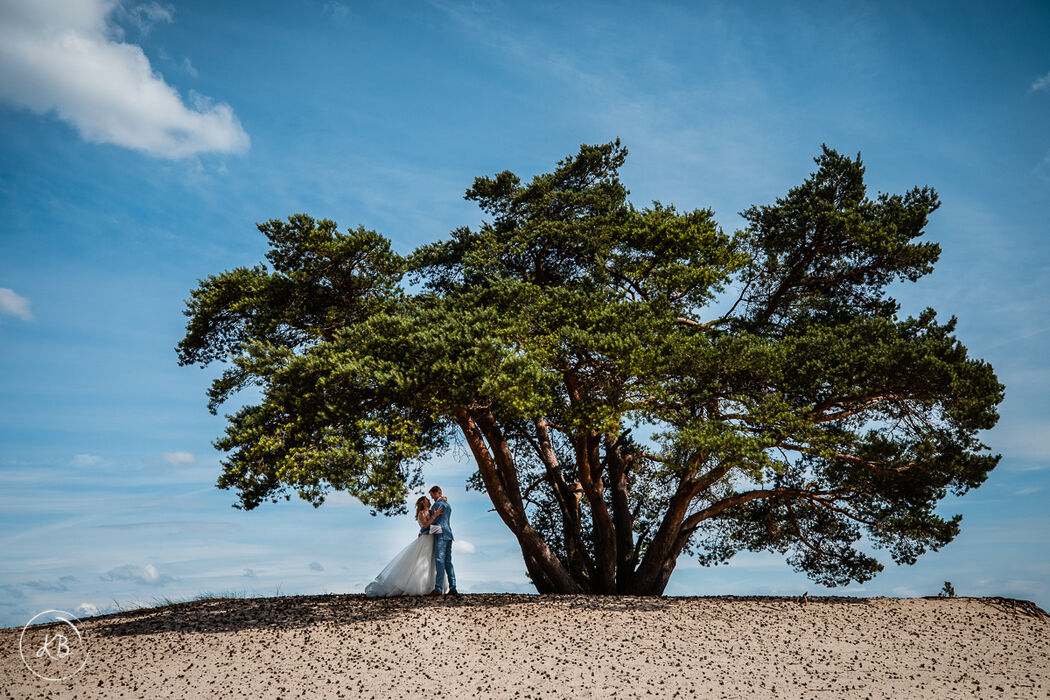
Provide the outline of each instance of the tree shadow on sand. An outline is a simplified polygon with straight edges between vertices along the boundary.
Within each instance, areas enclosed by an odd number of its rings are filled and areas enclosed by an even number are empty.
[[[159,634],[168,632],[195,633],[233,632],[252,629],[297,629],[322,624],[344,625],[418,616],[442,608],[496,609],[514,606],[542,604],[556,614],[560,611],[628,612],[639,615],[664,612],[682,602],[708,601],[714,603],[756,604],[772,613],[783,613],[785,603],[802,607],[833,605],[865,606],[872,602],[869,598],[846,596],[792,597],[776,596],[662,596],[485,594],[468,594],[435,598],[420,596],[385,598],[368,598],[361,594],[326,594],[328,595],[213,599],[117,613],[90,618],[96,635],[110,637]],[[1046,613],[1030,602],[996,597],[975,599],[1004,612],[1014,614],[1021,613],[1046,620]]]
[[[205,633],[232,632],[251,629],[296,629],[324,623],[349,624],[357,622],[382,620],[417,614],[431,607],[462,605],[459,598],[431,598],[419,596],[378,599],[368,598],[361,594],[326,595],[256,598],[210,599],[126,612],[92,618],[99,623],[94,633],[100,636],[123,636],[178,632]]]
[[[1000,596],[986,597],[977,599],[983,603],[1004,612],[1012,614],[1021,614],[1043,620],[1050,619],[1050,615],[1032,601],[1020,599],[1008,598]]]
[[[756,603],[797,603],[797,598],[769,596],[726,596],[682,597],[498,594],[470,594],[437,597],[413,596],[386,598],[368,598],[361,594],[326,594],[328,595],[211,599],[117,613],[89,618],[95,624],[94,635],[110,637],[157,634],[169,632],[194,633],[234,632],[251,629],[294,629],[329,623],[339,625],[388,620],[409,616],[414,617],[440,608],[497,608],[540,603],[554,610],[629,612],[637,614],[662,612],[682,601],[698,601]],[[868,604],[867,598],[843,597],[810,598],[808,604]]]
[[[515,605],[537,600],[538,596],[517,594],[469,594],[442,597],[410,596],[387,598],[369,598],[361,594],[328,594],[309,596],[288,596],[265,598],[245,598],[211,599],[104,615],[89,619],[97,624],[92,633],[102,636],[126,636],[156,634],[168,632],[203,633],[231,632],[252,629],[293,629],[328,623],[340,625],[386,620],[423,614],[430,610],[455,607],[482,607],[491,608]]]

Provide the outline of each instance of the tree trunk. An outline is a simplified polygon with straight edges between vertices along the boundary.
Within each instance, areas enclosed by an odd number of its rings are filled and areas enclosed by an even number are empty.
[[[491,453],[478,423],[466,409],[460,409],[456,414],[456,419],[473,453],[488,494],[498,514],[517,539],[522,550],[527,570],[540,593],[579,593],[580,588],[541,537],[530,525],[521,504],[520,488],[515,474],[512,487],[516,500],[508,493],[502,479],[512,473],[513,464],[498,467],[493,457],[493,452],[501,461],[510,455],[509,449],[502,437],[488,420],[491,416],[482,417],[496,443]]]
[[[499,515],[518,541],[528,574],[540,594],[588,592],[602,594],[662,595],[691,530],[683,525],[690,504],[700,489],[725,472],[713,471],[696,480],[685,474],[660,526],[639,565],[633,532],[633,516],[629,508],[626,480],[629,463],[619,451],[618,438],[606,435],[606,463],[610,468],[613,514],[609,513],[602,493],[600,439],[595,430],[573,437],[579,471],[595,525],[595,551],[593,560],[581,542],[579,513],[575,509],[575,499],[560,472],[544,419],[536,419],[538,441],[548,480],[554,486],[559,505],[563,504],[563,530],[570,559],[568,570],[528,521],[510,447],[492,414],[486,409],[471,411],[462,408],[454,415],[471,449],[489,497]]]
[[[562,514],[563,533],[571,576],[584,591],[590,592],[593,580],[597,577],[593,561],[583,545],[579,504],[575,494],[566,482],[550,438],[547,421],[543,418],[534,419],[539,455],[546,469],[546,479],[551,486]]]
[[[616,571],[615,590],[619,593],[629,592],[633,578],[634,550],[635,542],[633,528],[634,520],[630,511],[627,490],[627,471],[629,463],[620,452],[619,442],[622,436],[606,435],[606,459],[609,465],[615,535],[616,555]]]
[[[692,497],[686,481],[683,481],[671,499],[664,517],[633,577],[630,593],[638,595],[660,595],[671,572],[666,570],[668,565],[672,571],[678,554],[673,550]]]
[[[616,589],[616,549],[613,522],[604,499],[601,476],[600,441],[596,431],[591,429],[572,436],[580,482],[591,509],[593,527],[595,574],[592,593],[614,593]],[[563,375],[571,405],[580,404],[581,396],[577,380],[572,371],[565,371]]]
[[[596,573],[592,593],[615,593],[616,567],[614,529],[612,519],[605,504],[598,448],[599,441],[595,431],[591,430],[573,438],[581,485],[590,507],[593,527],[594,555]]]

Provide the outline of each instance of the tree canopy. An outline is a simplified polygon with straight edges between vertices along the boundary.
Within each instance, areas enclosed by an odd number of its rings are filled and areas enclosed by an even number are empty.
[[[796,568],[828,586],[868,580],[884,566],[869,551],[885,548],[896,563],[908,563],[954,539],[961,516],[944,518],[935,511],[942,498],[978,487],[999,461],[978,438],[995,424],[1004,389],[988,363],[972,357],[954,335],[956,320],[939,321],[932,309],[904,319],[887,289],[895,283],[931,273],[941,248],[921,238],[939,199],[930,187],[868,198],[862,161],[823,147],[813,174],[774,203],[746,209],[743,229],[725,234],[708,208],[685,211],[658,202],[636,209],[617,174],[628,153],[619,141],[582,148],[526,184],[510,171],[476,179],[466,194],[488,217],[478,229],[462,227],[403,256],[379,233],[360,228],[341,233],[334,222],[299,214],[257,225],[269,242],[267,262],[201,279],[187,301],[187,333],[177,347],[180,365],[225,363],[208,393],[211,412],[244,387],[259,386],[261,400],[234,413],[216,447],[227,453],[217,485],[236,491],[245,510],[293,492],[319,506],[330,489],[345,490],[378,513],[403,513],[409,492],[421,485],[424,465],[459,441],[467,446],[478,468],[469,485],[485,492],[520,546],[537,591],[660,594],[684,550],[705,564],[723,563],[742,550],[780,552]]]

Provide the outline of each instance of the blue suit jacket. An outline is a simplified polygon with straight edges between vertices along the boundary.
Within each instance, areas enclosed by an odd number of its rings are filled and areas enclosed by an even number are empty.
[[[432,525],[440,525],[443,533],[436,535],[436,539],[447,540],[454,540],[453,534],[449,524],[449,520],[452,510],[451,505],[446,501],[437,500],[431,507],[430,511],[431,515],[438,507],[442,507],[442,512],[433,520]],[[428,528],[421,528],[421,534],[428,534]]]

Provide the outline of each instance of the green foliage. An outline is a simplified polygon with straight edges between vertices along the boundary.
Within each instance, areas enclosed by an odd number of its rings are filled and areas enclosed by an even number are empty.
[[[339,234],[334,222],[299,215],[258,225],[271,243],[266,265],[235,269],[200,281],[187,303],[187,334],[177,347],[180,364],[227,364],[208,392],[211,412],[244,387],[259,386],[262,401],[237,410],[216,447],[228,453],[218,486],[238,490],[243,509],[294,492],[318,506],[329,489],[345,490],[380,513],[404,512],[407,494],[421,484],[421,466],[461,436],[463,416],[491,417],[500,434],[487,434],[485,446],[498,456],[501,439],[513,460],[496,476],[511,495],[500,514],[515,512],[514,492],[521,491],[521,521],[512,518],[534,580],[543,580],[540,552],[526,549],[525,520],[582,590],[600,590],[601,561],[616,555],[620,588],[659,593],[683,546],[709,565],[726,561],[741,549],[781,551],[793,565],[828,586],[867,580],[883,566],[857,545],[863,537],[902,564],[949,542],[959,531],[959,516],[943,519],[934,509],[948,493],[961,494],[981,484],[999,460],[977,438],[995,424],[1003,390],[989,364],[970,357],[955,335],[955,318],[940,323],[933,309],[902,319],[886,287],[930,274],[941,249],[918,239],[939,202],[930,187],[868,199],[862,163],[825,147],[810,178],[772,205],[747,209],[744,230],[725,234],[709,209],[684,211],[659,203],[636,209],[617,176],[627,151],[617,142],[587,147],[526,184],[510,171],[476,179],[466,194],[491,218],[476,230],[463,227],[402,257],[382,235],[361,228]],[[600,491],[582,501],[575,530],[563,487],[582,478],[581,454]],[[554,465],[540,448],[536,419],[549,422]],[[616,533],[629,536],[612,554],[602,529],[611,516]],[[418,294],[405,293],[404,281],[421,285]],[[470,485],[486,489],[480,470]],[[622,480],[612,465],[622,460]]]

